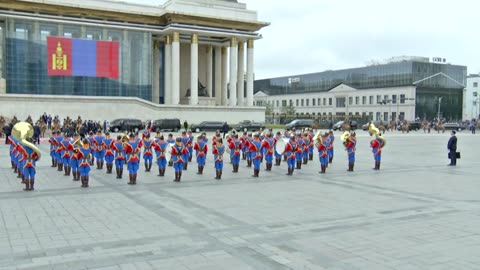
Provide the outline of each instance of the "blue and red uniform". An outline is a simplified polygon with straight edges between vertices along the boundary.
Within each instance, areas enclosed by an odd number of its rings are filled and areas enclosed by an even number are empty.
[[[166,148],[168,145],[168,143],[163,140],[160,140],[152,145],[156,154],[157,164],[159,168],[159,176],[164,176],[165,171],[167,163],[165,154]]]
[[[181,178],[182,171],[184,167],[184,165],[189,161],[184,158],[188,157],[188,153],[189,155],[188,149],[182,144],[180,144],[180,145],[176,143],[172,148],[171,152],[171,156],[173,164],[175,171],[175,176],[176,176],[174,181],[179,182]]]
[[[326,168],[328,165],[329,160],[328,151],[329,143],[328,139],[325,139],[321,141],[318,146],[319,158],[321,166],[321,173],[325,173],[326,169]]]
[[[213,148],[212,153],[214,157],[216,175],[215,179],[219,180],[221,177],[223,169],[223,156],[225,152],[225,147],[226,146],[217,144],[212,147]]]
[[[200,141],[195,142],[193,149],[194,150],[195,150],[197,161],[197,162],[199,169],[199,173],[203,173],[203,167],[205,166],[206,160],[206,154],[208,150],[208,148],[207,143],[202,140]]]
[[[124,145],[125,148],[127,167],[128,172],[129,170],[130,180],[129,184],[134,185],[136,184],[136,178],[139,167],[140,157],[139,159],[140,149],[139,145],[141,140],[137,139],[131,139],[129,142]]]
[[[86,147],[79,148],[78,153],[77,151],[77,156],[80,162],[79,169],[81,179],[82,183],[82,187],[88,187],[89,175],[91,169],[90,166],[90,156],[92,155],[90,146],[87,143]]]
[[[261,162],[262,158],[261,145],[261,141],[257,140],[255,140],[250,143],[249,150],[253,163],[254,171],[254,177],[258,177]]]
[[[25,190],[33,190],[34,188],[34,184],[36,172],[36,161],[37,161],[39,157],[37,153],[31,148],[26,145],[23,145],[20,160],[23,165],[23,175],[26,186]]]
[[[152,150],[153,146],[153,142],[154,141],[150,140],[149,135],[143,139],[140,144],[140,147],[143,147],[144,150],[143,155],[144,162],[146,171],[149,172],[151,169],[153,158],[153,154]]]
[[[269,137],[267,137],[262,143],[262,149],[264,149],[265,158],[266,164],[266,169],[267,171],[271,171],[273,161],[273,157],[274,151],[275,141],[273,138]]]
[[[125,150],[123,142],[120,140],[116,140],[112,145],[112,149],[114,150],[115,158],[114,156],[117,176],[117,180],[118,179],[122,178],[123,171],[123,167],[125,162],[125,154],[124,152]]]
[[[287,157],[287,161],[288,171],[287,175],[292,175],[294,171],[296,160],[296,153],[298,146],[297,142],[293,139],[290,139],[286,145],[284,151],[285,156]]]
[[[240,161],[240,157],[242,146],[243,148],[241,141],[240,141],[235,138],[229,141],[229,148],[231,151],[231,160],[233,167],[233,172],[238,172],[239,165]]]
[[[102,147],[105,153],[105,156],[104,156],[107,167],[107,173],[111,173],[112,171],[114,159],[113,143],[113,139],[109,137],[107,137],[103,142]]]

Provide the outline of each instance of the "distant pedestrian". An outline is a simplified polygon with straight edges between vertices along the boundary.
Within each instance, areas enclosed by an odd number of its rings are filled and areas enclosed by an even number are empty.
[[[227,122],[224,122],[222,129],[223,133],[223,138],[225,138],[225,137],[228,132],[228,126]]]
[[[457,144],[457,140],[456,133],[457,132],[453,131],[451,132],[451,136],[449,140],[447,146],[448,151],[449,149],[449,154],[450,164],[447,166],[456,166],[456,162],[457,156],[456,157]]]
[[[187,131],[188,127],[188,122],[185,120],[183,124],[185,131]]]
[[[471,122],[470,123],[469,127],[473,135],[474,134],[476,133],[476,127],[474,122],[473,121]]]

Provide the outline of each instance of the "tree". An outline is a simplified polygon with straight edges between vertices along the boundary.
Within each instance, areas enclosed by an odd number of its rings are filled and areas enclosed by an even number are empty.
[[[296,111],[294,106],[290,104],[291,105],[283,106],[281,108],[281,113],[287,116],[291,116],[296,114]]]
[[[265,112],[265,116],[269,117],[270,116],[275,112],[273,112],[273,108],[272,104],[268,103],[267,102],[265,108],[266,108]]]

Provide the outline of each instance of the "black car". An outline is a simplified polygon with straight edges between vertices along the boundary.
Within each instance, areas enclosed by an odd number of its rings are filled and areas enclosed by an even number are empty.
[[[223,131],[223,128],[224,122],[214,121],[205,121],[198,124],[191,125],[190,129],[195,132],[208,131],[217,131],[215,130]],[[230,130],[230,128],[227,124],[227,130]]]
[[[294,120],[285,126],[286,129],[290,130],[294,128],[296,129],[307,128],[312,128],[314,123],[314,120],[312,119],[296,119]]]
[[[165,130],[177,132],[178,131],[181,129],[181,124],[179,119],[175,118],[171,119],[158,119],[153,121],[152,124],[152,130],[155,131],[159,130],[162,131],[167,131]]]
[[[261,123],[249,121],[245,121],[236,126],[236,130],[246,132],[250,130],[253,131],[265,130],[265,125],[261,124]]]
[[[413,131],[411,130],[417,131],[421,129],[422,127],[422,122],[410,122],[408,123],[409,125],[409,131]],[[403,123],[399,123],[401,124],[397,126],[397,130],[400,131],[402,130],[402,127]]]
[[[132,131],[136,132],[144,128],[144,125],[141,120],[137,119],[125,118],[121,118],[123,119],[116,119],[110,122],[110,131],[115,132],[120,132],[127,131],[132,132]]]
[[[342,126],[344,122],[345,121],[338,121],[338,122],[334,124],[332,128],[334,131],[339,130],[341,131],[342,130]],[[350,121],[350,125],[352,130],[356,130],[358,128],[358,124],[357,121],[351,120]]]

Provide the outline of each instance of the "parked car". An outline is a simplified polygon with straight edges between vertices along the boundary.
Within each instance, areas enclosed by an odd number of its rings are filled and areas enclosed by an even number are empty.
[[[468,128],[464,125],[459,123],[445,123],[443,124],[446,130],[452,130],[461,131],[466,129]]]
[[[236,126],[236,130],[239,131],[247,132],[248,130],[255,131],[263,130],[265,129],[265,125],[257,122],[249,121],[245,121]]]
[[[110,131],[114,132],[133,131],[137,132],[138,131],[144,128],[144,125],[141,120],[137,119],[125,118],[121,118],[123,119],[116,119],[110,122]]]
[[[296,119],[294,120],[285,126],[286,129],[290,130],[294,128],[297,129],[305,128],[309,128],[313,127],[314,121],[313,119]]]
[[[191,125],[191,130],[195,132],[208,131],[214,131],[218,130],[222,131],[223,129],[224,122],[216,121],[205,121],[195,125]],[[228,130],[230,130],[230,127],[228,127]]]
[[[338,121],[338,122],[334,124],[332,128],[334,131],[338,130],[342,131],[342,126],[344,122],[345,121]],[[350,120],[350,125],[352,130],[356,130],[358,128],[358,124],[357,121],[353,120]]]
[[[179,119],[175,118],[171,119],[158,119],[153,121],[152,126],[152,131],[160,130],[163,131],[167,131],[165,130],[177,132],[178,131],[181,129],[181,124]]]
[[[413,121],[408,123],[409,125],[409,131],[413,131],[411,130],[417,131],[421,129],[422,127],[422,122],[417,122]],[[397,126],[397,130],[400,131],[401,131],[403,123],[399,123],[401,124]]]

